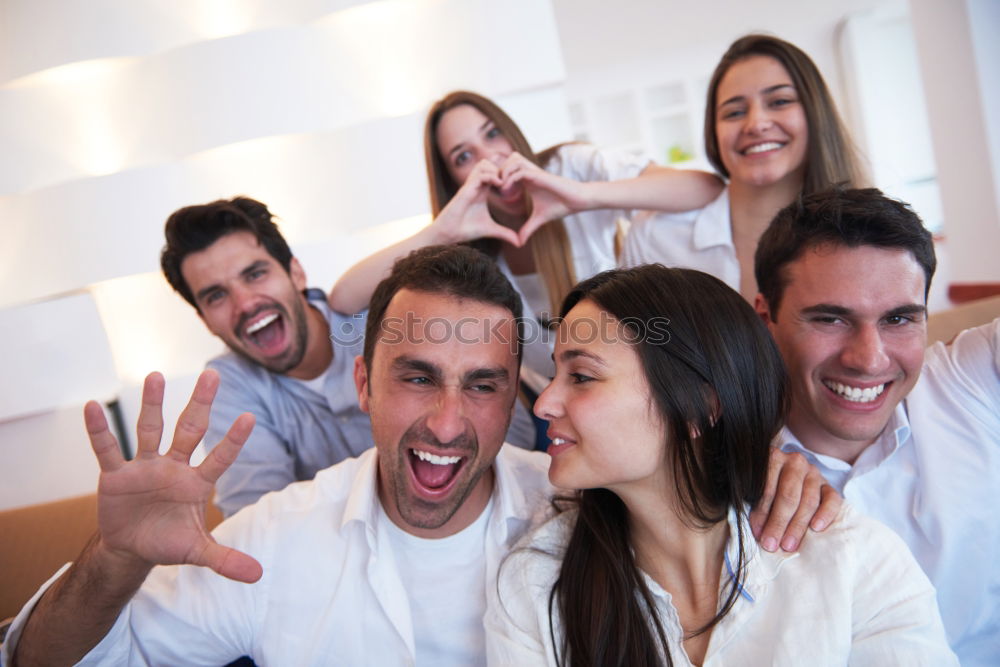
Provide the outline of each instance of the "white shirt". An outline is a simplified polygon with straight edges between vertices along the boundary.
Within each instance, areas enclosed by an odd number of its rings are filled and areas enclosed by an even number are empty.
[[[729,195],[727,187],[715,200],[703,208],[680,213],[655,212],[633,221],[625,241],[621,262],[622,266],[629,267],[650,263],[660,263],[668,267],[696,269],[715,276],[739,292],[740,268],[732,238]]]
[[[880,438],[863,451],[853,466],[836,458],[813,453],[785,429],[779,436],[783,451],[801,451],[851,504],[894,529],[907,544],[935,587],[949,641],[965,667],[1000,664],[1000,516],[996,510],[1000,501],[1000,319],[992,323],[961,333],[950,347],[938,342],[928,349],[920,378],[906,399],[901,402]]]
[[[387,539],[380,535],[376,477],[375,449],[320,472],[313,481],[296,483],[269,495],[225,521],[214,532],[219,542],[249,553],[260,561],[265,574],[257,583],[249,585],[222,578],[206,568],[180,566],[156,567],[107,635],[80,663],[86,665],[222,665],[242,655],[250,655],[258,665],[414,665],[416,657],[409,602],[398,572],[408,564],[397,559]],[[538,507],[544,507],[552,491],[546,479],[548,456],[504,445],[497,457],[493,506],[481,554],[486,566],[483,587],[494,587],[499,562],[529,525]],[[3,661],[9,660],[24,623],[45,587],[20,612],[4,645]],[[473,605],[482,613],[482,602],[475,594],[454,600],[454,606]],[[449,618],[440,618],[439,631],[450,632]]]
[[[630,219],[637,211],[620,209],[596,209],[577,213],[563,218],[569,241],[576,279],[580,281],[617,266],[614,247],[618,218]],[[549,312],[551,308],[545,286],[538,275],[537,284],[542,291],[527,296],[522,288],[525,282],[533,279],[522,276],[514,277],[502,256],[497,261],[501,269],[521,295],[526,327],[521,380],[540,393],[554,374],[554,364],[551,358],[555,333],[538,325],[539,316],[549,321],[559,314]],[[590,144],[573,143],[561,146],[545,167],[547,172],[580,182],[609,181],[635,178],[652,162],[648,159],[624,152],[598,149]]]
[[[837,522],[823,533],[810,533],[796,554],[762,552],[752,538],[745,540],[748,559],[746,579],[734,606],[712,631],[703,665],[868,665],[880,667],[887,665],[957,665],[956,658],[949,651],[931,585],[898,537],[888,529],[845,506]],[[555,665],[549,622],[549,594],[577,514],[574,510],[555,517],[532,534],[526,548],[514,550],[500,570],[499,594],[490,595],[486,618],[488,663],[492,665]],[[681,643],[684,634],[670,595],[647,576],[674,665],[691,665]],[[736,564],[736,519],[731,515],[728,561]],[[719,589],[728,593],[730,578],[724,564]],[[557,612],[554,633],[561,639],[561,623]]]

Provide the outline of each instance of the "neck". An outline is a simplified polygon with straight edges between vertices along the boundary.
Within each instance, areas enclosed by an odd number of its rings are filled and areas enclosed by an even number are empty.
[[[812,452],[832,457],[853,465],[864,450],[876,442],[885,431],[885,427],[874,439],[860,440],[848,440],[837,437],[829,432],[821,426],[815,426],[810,418],[798,419],[798,413],[793,406],[787,419],[787,427],[799,442]]]
[[[788,178],[768,186],[761,187],[735,181],[729,183],[730,209],[734,232],[738,230],[756,231],[758,237],[769,224],[779,210],[792,202],[801,191],[802,187],[801,179]]]
[[[306,350],[300,363],[286,374],[291,377],[302,380],[311,380],[322,374],[330,365],[333,359],[333,345],[330,338],[329,323],[320,311],[310,305],[303,296],[307,334]]]

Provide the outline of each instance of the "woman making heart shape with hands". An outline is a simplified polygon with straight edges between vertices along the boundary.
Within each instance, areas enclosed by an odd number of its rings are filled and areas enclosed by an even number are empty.
[[[706,205],[721,192],[721,181],[706,172],[670,169],[630,154],[601,150],[583,143],[560,144],[535,154],[515,122],[491,100],[470,91],[453,91],[431,107],[425,124],[424,143],[434,221],[416,234],[357,263],[340,278],[330,293],[330,306],[341,312],[356,312],[366,307],[375,285],[387,274],[393,262],[416,248],[436,244],[469,243],[495,258],[525,299],[526,313],[532,313],[526,334],[523,377],[542,387],[552,374],[551,347],[544,328],[564,296],[577,281],[616,266],[617,220],[640,210],[679,212]]]

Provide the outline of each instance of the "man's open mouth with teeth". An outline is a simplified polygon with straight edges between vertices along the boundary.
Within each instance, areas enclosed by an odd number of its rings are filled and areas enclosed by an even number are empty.
[[[411,447],[408,451],[409,464],[414,478],[422,488],[431,492],[439,492],[445,489],[455,480],[465,461],[465,457],[457,455],[437,455],[425,450]]]
[[[238,338],[246,342],[260,353],[263,357],[273,357],[282,354],[285,350],[288,340],[286,323],[288,318],[285,309],[279,304],[275,303],[259,308],[253,313],[241,317],[235,332]]]
[[[867,403],[871,403],[881,396],[890,382],[864,388],[855,386],[846,385],[841,383],[828,380],[824,380],[823,384],[839,397],[849,402],[862,404]]]

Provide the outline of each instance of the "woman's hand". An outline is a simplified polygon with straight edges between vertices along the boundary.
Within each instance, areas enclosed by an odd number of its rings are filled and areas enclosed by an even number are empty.
[[[518,232],[519,245],[523,245],[538,228],[550,221],[594,207],[591,201],[586,195],[588,184],[559,176],[547,172],[517,152],[510,154],[499,170],[501,181],[500,189],[502,193],[512,188],[519,187],[524,190],[524,196],[530,201],[531,213]]]
[[[439,243],[460,243],[486,237],[496,238],[516,246],[521,246],[518,234],[514,231],[497,223],[489,213],[488,196],[492,188],[500,189],[502,185],[500,167],[487,160],[481,160],[470,173],[465,182],[448,203],[440,212],[432,225],[434,233]]]

